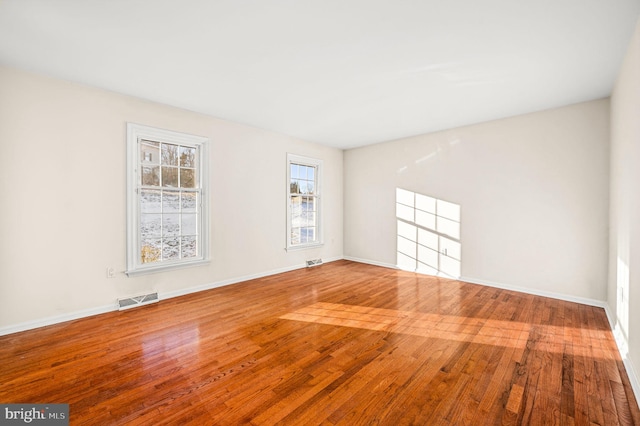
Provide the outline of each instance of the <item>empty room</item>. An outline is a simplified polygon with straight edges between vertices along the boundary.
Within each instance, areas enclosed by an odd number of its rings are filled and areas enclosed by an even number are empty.
[[[0,424],[166,425],[627,425],[640,424],[640,111],[640,0],[558,0],[554,2],[492,0],[410,1],[0,0]]]

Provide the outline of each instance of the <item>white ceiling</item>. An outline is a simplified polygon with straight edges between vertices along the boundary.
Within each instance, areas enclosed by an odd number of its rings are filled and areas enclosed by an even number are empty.
[[[0,63],[192,110],[333,146],[348,148],[605,97],[609,95],[640,11],[640,0],[191,0],[0,0]]]

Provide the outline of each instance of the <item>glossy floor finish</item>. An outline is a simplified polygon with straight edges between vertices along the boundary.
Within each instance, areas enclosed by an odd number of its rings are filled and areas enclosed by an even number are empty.
[[[0,338],[0,402],[70,403],[71,424],[187,424],[400,425],[563,424],[590,425],[640,424],[640,414],[602,308],[593,307],[340,260],[315,268],[300,270],[181,297],[124,312],[115,312]]]

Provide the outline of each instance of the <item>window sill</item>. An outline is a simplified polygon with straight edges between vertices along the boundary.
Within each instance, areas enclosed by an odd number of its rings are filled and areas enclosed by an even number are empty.
[[[210,263],[210,259],[200,259],[186,262],[172,263],[160,265],[156,265],[139,267],[135,269],[125,271],[125,274],[129,277],[156,273],[163,272],[167,272],[175,270],[206,265]]]
[[[315,248],[321,247],[325,244],[322,242],[318,242],[320,243],[302,244],[293,246],[289,246],[284,249],[287,251],[296,251]]]

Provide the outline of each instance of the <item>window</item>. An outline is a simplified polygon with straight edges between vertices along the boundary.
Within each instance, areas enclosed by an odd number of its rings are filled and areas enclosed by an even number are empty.
[[[314,159],[288,154],[287,161],[287,249],[303,248],[322,244],[320,184],[322,161]]]
[[[128,211],[127,232],[127,274],[131,275],[199,264],[208,262],[208,231],[206,185],[208,181],[206,163],[208,138],[185,134],[129,123],[127,127],[128,169],[127,181],[128,190],[127,207]]]

